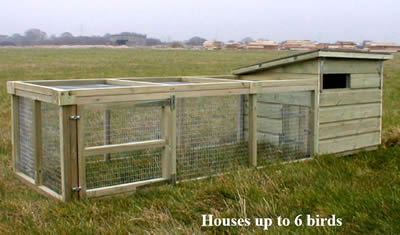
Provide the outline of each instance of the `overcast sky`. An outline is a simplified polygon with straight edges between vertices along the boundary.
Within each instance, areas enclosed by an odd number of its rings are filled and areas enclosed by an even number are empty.
[[[240,40],[248,35],[254,39],[263,38],[278,41],[289,39],[308,39],[323,42],[334,42],[338,40],[346,40],[357,41],[368,40],[400,43],[400,1],[378,0],[280,0],[276,1],[260,0],[200,0],[196,1],[184,0],[95,0],[0,0],[0,34],[22,33],[29,28],[38,28],[50,35],[69,31],[75,35],[103,35],[107,33],[117,33],[125,31],[141,33],[164,40],[185,40],[193,36],[200,36],[210,40]]]

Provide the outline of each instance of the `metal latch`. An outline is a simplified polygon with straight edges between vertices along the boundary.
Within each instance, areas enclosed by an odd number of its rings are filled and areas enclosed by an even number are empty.
[[[74,115],[70,116],[70,119],[73,120],[79,120],[80,118],[80,116],[78,115]]]
[[[72,191],[77,192],[78,192],[83,188],[80,186],[76,187],[74,187],[73,186]]]

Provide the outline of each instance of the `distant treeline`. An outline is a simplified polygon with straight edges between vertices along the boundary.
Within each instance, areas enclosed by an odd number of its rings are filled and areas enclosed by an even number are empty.
[[[17,33],[10,36],[8,35],[0,35],[0,46],[19,46],[42,45],[110,45],[113,43],[111,39],[112,35],[110,34],[106,34],[102,36],[75,36],[69,32],[64,32],[58,36],[54,35],[49,36],[46,32],[42,31],[39,29],[29,29],[22,35]],[[204,44],[202,43],[207,40],[200,37],[194,37],[184,42],[173,42],[171,43],[163,42],[159,39],[155,38],[147,38],[145,34],[142,34],[130,32],[122,32],[117,35],[121,35],[141,37],[145,38],[146,44],[148,46],[160,45],[167,44],[178,44],[176,43],[191,45],[195,46]]]

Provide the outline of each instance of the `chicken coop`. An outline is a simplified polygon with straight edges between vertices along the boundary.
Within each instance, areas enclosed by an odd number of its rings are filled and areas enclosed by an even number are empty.
[[[351,52],[313,51],[232,70],[234,75],[133,78],[55,80],[8,82],[8,93],[12,95],[12,121],[13,165],[16,176],[21,180],[42,194],[65,201],[107,196],[134,192],[139,188],[152,184],[175,183],[216,175],[241,167],[258,167],[265,166],[275,160],[300,160],[322,153],[347,153],[375,147],[379,144],[381,131],[382,61],[392,57],[386,54]]]

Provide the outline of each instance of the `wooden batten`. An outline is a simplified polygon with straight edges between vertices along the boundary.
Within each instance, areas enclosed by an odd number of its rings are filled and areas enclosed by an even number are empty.
[[[86,175],[86,159],[84,154],[85,148],[84,135],[85,127],[84,123],[85,119],[85,116],[81,116],[84,110],[84,106],[80,105],[75,106],[77,109],[76,114],[80,116],[80,118],[77,122],[77,138],[78,162],[77,160],[78,168],[78,186],[80,187],[79,196],[80,199],[86,199],[87,197],[86,190],[87,192]]]
[[[249,102],[248,123],[248,129],[249,157],[249,163],[251,167],[256,167],[257,165],[257,134],[258,126],[257,109],[257,94],[250,94],[249,97]],[[246,120],[245,123],[247,123]]]
[[[380,103],[373,103],[369,104],[365,104],[347,105],[342,106],[322,107],[320,109],[320,123],[334,122],[341,121],[349,120],[366,118],[375,117],[381,117]]]
[[[114,144],[99,146],[89,147],[85,147],[84,152],[84,156],[88,156],[106,154],[122,152],[126,152],[140,150],[151,148],[163,147],[166,143],[164,139],[161,139],[157,140],[152,140],[136,142],[132,142],[120,144]]]
[[[374,103],[381,102],[382,98],[380,89],[370,89],[366,90],[351,90],[335,91],[329,90],[324,92],[320,94],[320,103],[321,107],[330,106],[352,105],[368,103]]]
[[[165,182],[169,179],[161,178],[158,178],[154,179],[136,182],[124,184],[105,187],[87,190],[87,197],[89,198],[98,197],[102,197],[110,195],[120,194],[124,193],[125,194],[134,191],[139,187],[143,186],[158,183]]]
[[[372,73],[374,74],[379,72],[379,61],[377,60],[359,60],[339,59],[335,59],[327,58],[329,59],[325,59],[324,68],[324,74],[346,73],[353,74],[368,74]]]
[[[170,176],[169,178],[171,184],[176,184],[176,131],[177,125],[176,100],[175,96],[171,96],[171,103],[169,107],[168,118],[169,122],[168,123],[168,132],[169,158],[169,162],[170,162],[168,171]]]
[[[38,185],[42,185],[43,178],[42,167],[43,156],[42,155],[42,128],[41,107],[41,102],[36,100],[37,101],[34,101],[33,111],[32,109],[33,115],[32,123],[34,126],[33,130],[32,128],[33,134],[33,144],[35,147],[34,157],[35,161],[35,184]]]
[[[355,135],[370,132],[375,132],[380,131],[380,124],[381,120],[380,117],[375,117],[371,118],[367,118],[354,120],[335,122],[328,123],[324,123],[320,124],[320,140],[351,135]]]
[[[368,147],[378,145],[380,142],[380,136],[379,132],[373,132],[371,133],[366,133],[362,134],[336,138],[324,140],[320,140],[319,148],[320,154],[325,154],[341,152]]]
[[[350,84],[350,88],[354,89],[369,88],[379,88],[380,86],[381,79],[379,74],[377,73],[372,73],[370,74],[351,74]]]
[[[61,171],[61,177],[62,197],[64,201],[70,201],[72,197],[72,168],[71,153],[72,145],[76,143],[71,143],[72,138],[71,137],[71,131],[72,129],[70,117],[75,115],[73,106],[61,106],[59,109],[60,121],[59,126],[60,124],[60,149]]]
[[[19,97],[15,95],[12,95],[11,102],[11,106],[12,110],[11,110],[12,130],[12,163],[14,172],[16,172],[17,166],[17,162],[20,155],[20,139],[19,128],[20,130],[19,123]]]

